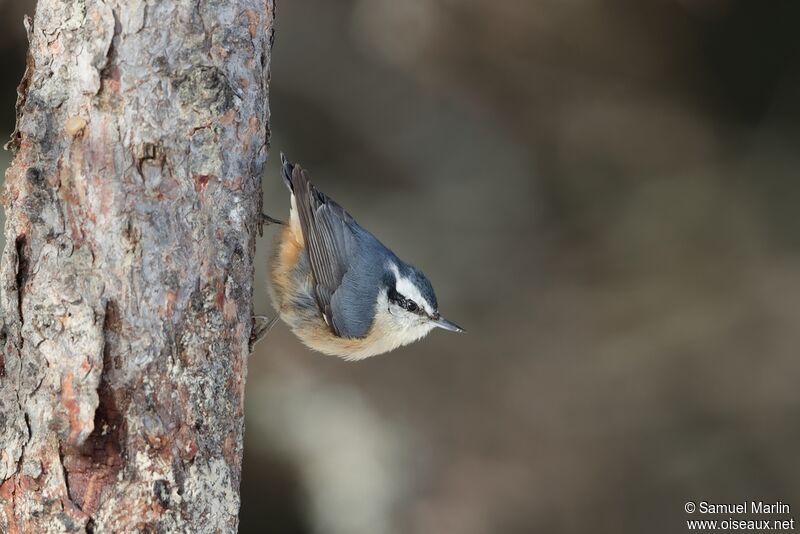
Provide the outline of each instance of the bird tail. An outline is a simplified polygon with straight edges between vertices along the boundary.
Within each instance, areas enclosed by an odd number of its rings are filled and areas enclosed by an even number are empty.
[[[302,179],[304,173],[301,172],[294,172],[296,167],[298,171],[303,170],[300,166],[293,163],[287,159],[285,155],[282,152],[280,155],[282,167],[282,177],[286,185],[293,194],[295,191],[295,186],[298,180]]]
[[[317,189],[311,181],[307,170],[300,165],[290,162],[281,152],[282,172],[282,176],[285,183],[297,200],[298,204],[308,205],[312,212],[316,210],[319,206],[324,204],[339,206],[323,193]]]

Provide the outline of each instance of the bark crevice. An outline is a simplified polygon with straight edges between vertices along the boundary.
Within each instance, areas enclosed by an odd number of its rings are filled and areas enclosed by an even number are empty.
[[[28,276],[28,256],[29,248],[27,245],[27,237],[24,233],[17,236],[14,241],[16,262],[15,275],[15,279],[17,314],[20,325],[24,324],[23,305],[24,289]]]
[[[30,16],[25,15],[23,21],[26,32],[29,49],[26,55],[26,68],[22,78],[17,88],[17,99],[15,107],[15,111],[16,117],[14,130],[11,135],[9,140],[4,146],[5,149],[14,153],[18,150],[21,136],[19,128],[23,109],[27,100],[28,90],[35,65],[34,57],[30,50],[32,39],[33,25],[33,21]]]

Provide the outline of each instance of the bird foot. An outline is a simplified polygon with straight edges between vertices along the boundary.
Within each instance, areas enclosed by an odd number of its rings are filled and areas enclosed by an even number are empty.
[[[261,216],[260,220],[261,224],[267,224],[265,225],[274,224],[283,225],[287,224],[285,222],[262,213]]]
[[[252,321],[252,327],[250,339],[250,350],[252,353],[252,350],[257,343],[266,336],[266,335],[280,318],[279,314],[275,314],[277,315],[271,319],[267,316],[259,315],[253,316]]]

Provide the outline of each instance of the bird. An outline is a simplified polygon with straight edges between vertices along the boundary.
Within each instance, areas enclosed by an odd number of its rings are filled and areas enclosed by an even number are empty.
[[[434,328],[463,333],[464,329],[441,316],[433,286],[423,272],[400,258],[357,222],[349,213],[312,183],[308,171],[281,154],[281,175],[290,192],[290,212],[288,223],[263,215],[262,222],[284,225],[277,236],[269,271],[271,297],[278,314],[260,327],[256,335],[262,337],[280,317],[306,346],[316,351],[348,360],[360,360],[390,351],[423,338]]]

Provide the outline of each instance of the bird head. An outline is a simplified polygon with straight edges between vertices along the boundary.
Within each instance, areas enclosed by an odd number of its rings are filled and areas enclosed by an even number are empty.
[[[419,269],[393,258],[386,264],[386,273],[383,279],[383,286],[379,294],[376,312],[383,323],[393,330],[394,335],[401,336],[405,345],[424,336],[435,328],[441,328],[449,331],[461,333],[465,331],[459,326],[443,317],[439,311],[436,296],[430,281]]]

